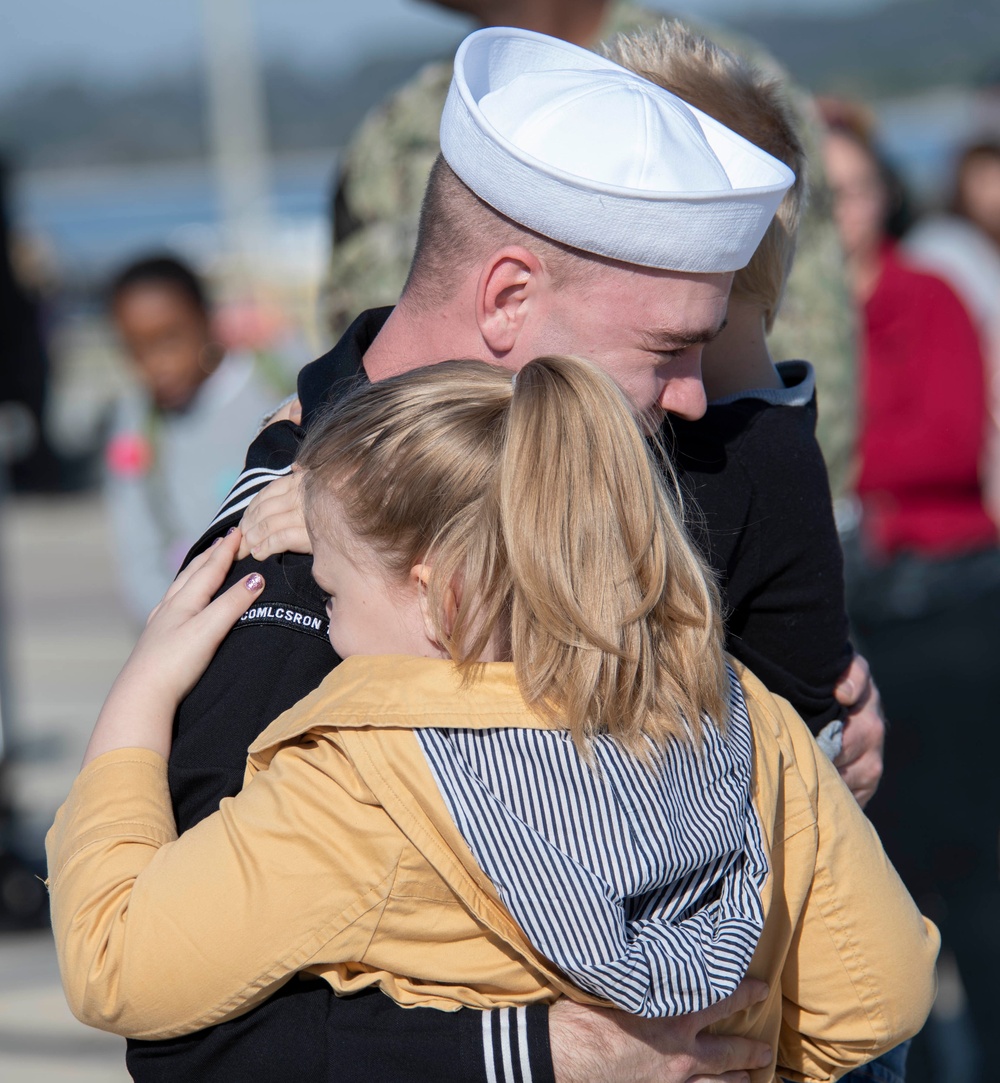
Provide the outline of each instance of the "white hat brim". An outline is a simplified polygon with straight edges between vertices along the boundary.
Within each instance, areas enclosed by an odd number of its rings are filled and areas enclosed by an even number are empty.
[[[478,105],[483,97],[525,72],[569,69],[619,72],[633,80],[640,77],[594,53],[554,38],[524,30],[497,27],[478,31],[466,38],[456,54],[455,71],[440,126],[442,154],[453,170],[481,199],[519,224],[575,248],[635,265],[699,273],[728,272],[745,267],[759,244],[785,192],[794,181],[794,174],[783,164],[698,109],[687,105],[726,172],[731,189],[693,192],[636,190],[572,175],[523,151],[493,126]]]

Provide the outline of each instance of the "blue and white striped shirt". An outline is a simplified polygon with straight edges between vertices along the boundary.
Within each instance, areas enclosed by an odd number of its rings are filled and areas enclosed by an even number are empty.
[[[730,994],[745,975],[764,924],[761,891],[769,869],[759,820],[751,800],[752,744],[750,722],[736,675],[731,671],[730,717],[724,733],[712,723],[705,726],[702,747],[677,740],[655,751],[651,768],[607,736],[593,741],[593,767],[582,760],[567,732],[529,729],[420,729],[416,733],[446,804],[471,851],[532,943],[582,988],[627,1011],[649,1017],[683,1014],[700,1010]]]

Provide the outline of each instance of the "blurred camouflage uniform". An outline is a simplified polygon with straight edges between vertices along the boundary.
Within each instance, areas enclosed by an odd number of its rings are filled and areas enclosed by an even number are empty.
[[[433,161],[439,152],[438,128],[452,73],[451,62],[432,63],[367,117],[344,153],[334,209],[334,246],[327,288],[327,315],[330,328],[337,337],[362,309],[395,303],[401,294],[415,245],[421,200]],[[818,154],[821,129],[811,100],[805,92],[791,87],[792,100],[800,117],[811,168],[811,201],[801,226],[797,258],[780,314],[770,340],[775,358],[809,359],[815,366],[819,407],[818,437],[828,465],[834,496],[845,491],[853,448],[856,416],[855,319]],[[605,18],[600,40],[659,24],[665,16],[628,3],[612,2]],[[701,27],[689,22],[692,28],[787,79],[777,63],[754,43],[717,28]]]

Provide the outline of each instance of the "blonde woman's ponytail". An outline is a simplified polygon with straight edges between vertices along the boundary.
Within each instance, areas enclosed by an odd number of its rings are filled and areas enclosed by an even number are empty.
[[[530,362],[512,382],[510,371],[479,362],[447,362],[359,388],[341,401],[309,433],[299,457],[306,470],[306,508],[311,530],[322,530],[341,520],[376,553],[389,580],[402,583],[417,562],[432,567],[427,603],[441,641],[470,680],[488,647],[509,639],[520,688],[531,707],[569,728],[581,749],[592,735],[608,731],[640,754],[671,735],[697,735],[704,714],[724,720],[727,686],[717,594],[713,583],[688,539],[664,480],[664,464],[655,463],[627,402],[610,378],[588,363],[570,358],[546,357]],[[459,599],[445,620],[447,595]]]
[[[517,376],[500,466],[500,522],[512,583],[510,626],[513,659],[521,689],[534,709],[565,722],[581,749],[595,733],[608,732],[640,755],[649,750],[645,737],[658,743],[670,736],[697,736],[704,713],[724,720],[727,686],[717,590],[684,531],[673,498],[622,393],[607,375],[587,362],[565,357],[542,357],[525,366]]]

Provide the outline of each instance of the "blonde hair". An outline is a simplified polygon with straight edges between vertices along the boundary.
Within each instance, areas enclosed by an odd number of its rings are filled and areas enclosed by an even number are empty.
[[[373,548],[390,576],[402,579],[417,562],[432,566],[427,600],[440,640],[470,679],[494,632],[509,632],[514,668],[524,699],[535,711],[566,726],[581,749],[594,734],[609,733],[640,755],[671,736],[698,738],[705,715],[724,725],[728,692],[718,594],[710,574],[689,541],[663,471],[615,383],[590,363],[566,357],[541,357],[524,366],[513,385],[510,372],[478,361],[446,362],[362,387],[342,401],[308,435],[298,459],[306,471],[306,506],[311,530],[323,530],[323,495],[333,493],[351,531]],[[461,584],[454,621],[446,630],[444,595],[453,583]]]
[[[798,230],[806,199],[806,158],[795,115],[787,100],[782,78],[762,71],[745,58],[724,49],[674,20],[652,29],[615,37],[606,50],[609,58],[680,97],[789,166],[797,176],[748,265],[735,273],[731,294],[761,306],[764,311],[766,330],[771,331],[794,258]]]

